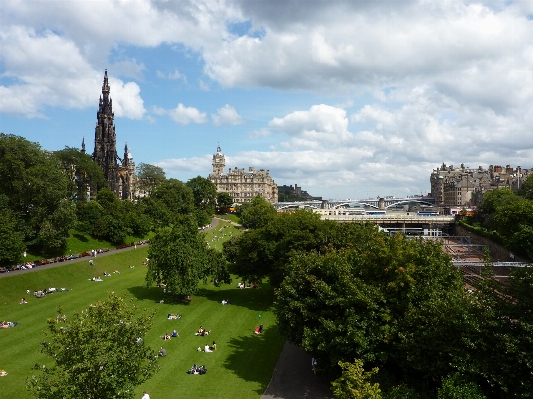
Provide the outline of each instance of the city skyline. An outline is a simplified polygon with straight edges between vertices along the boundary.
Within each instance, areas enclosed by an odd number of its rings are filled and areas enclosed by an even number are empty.
[[[208,177],[218,144],[226,158],[226,168],[267,169],[278,185],[298,184],[312,195],[327,198],[364,198],[391,195],[399,197],[430,193],[430,172],[443,163],[471,167],[496,165],[533,168],[533,1],[464,1],[428,2],[423,0],[358,2],[286,1],[261,2],[239,1],[198,1],[167,3],[142,0],[135,2],[40,2],[6,1],[0,10],[0,131],[36,141],[46,150],[59,150],[66,146],[80,148],[83,137],[91,154],[104,70],[108,71],[119,150],[127,142],[137,165],[142,162],[162,166],[168,176],[185,181],[198,175]]]

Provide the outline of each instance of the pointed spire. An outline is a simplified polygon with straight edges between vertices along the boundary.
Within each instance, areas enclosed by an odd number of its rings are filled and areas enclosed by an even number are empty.
[[[218,141],[217,148],[217,153],[220,153],[221,151],[220,143]]]
[[[83,136],[81,148],[81,152],[84,153],[86,152],[85,147],[84,138]]]

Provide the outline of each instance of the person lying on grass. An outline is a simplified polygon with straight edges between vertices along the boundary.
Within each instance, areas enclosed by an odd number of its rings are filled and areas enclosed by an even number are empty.
[[[167,318],[170,320],[176,320],[181,318],[182,317],[181,314],[168,314]]]
[[[203,365],[199,367],[195,364],[193,364],[193,365],[189,371],[188,370],[188,374],[204,374],[208,371],[207,370],[204,365]]]
[[[164,335],[160,337],[165,340],[170,340],[171,338],[172,337],[168,334],[164,334]]]
[[[261,326],[256,327],[254,331],[255,334],[261,334],[263,331],[263,325],[259,325]]]

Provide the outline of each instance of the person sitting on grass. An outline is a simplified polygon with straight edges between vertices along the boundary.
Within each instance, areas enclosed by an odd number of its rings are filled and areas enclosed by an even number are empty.
[[[204,349],[205,352],[207,353],[212,352],[211,348],[210,348],[209,344],[205,344]]]
[[[209,331],[205,329],[201,326],[200,327],[197,333],[194,334],[197,336],[206,336],[211,332],[209,329]]]
[[[216,343],[217,342],[213,341],[211,346],[210,347],[210,348],[212,351],[216,350]]]
[[[175,330],[174,330],[171,336],[175,338],[175,337],[179,337],[179,333]]]
[[[161,347],[159,352],[158,355],[158,356],[163,357],[167,355],[166,349],[163,347]]]
[[[24,299],[26,298],[22,298],[20,302],[20,304],[27,304],[28,302]]]
[[[263,325],[261,325],[257,327],[256,328],[254,331],[255,334],[261,334],[263,330]]]

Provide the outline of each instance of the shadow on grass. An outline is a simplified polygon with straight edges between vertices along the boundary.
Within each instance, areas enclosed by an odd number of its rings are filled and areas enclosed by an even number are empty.
[[[167,304],[172,304],[189,305],[191,301],[186,299],[181,295],[176,295],[164,294],[161,289],[162,288],[154,287],[137,286],[128,288],[129,293],[133,295],[136,299],[141,300],[150,300],[159,303],[162,299]]]
[[[83,234],[77,233],[75,233],[71,235],[81,242],[87,242],[89,241],[87,237]]]
[[[260,387],[254,391],[258,394],[263,394],[269,383],[272,377],[272,374],[280,354],[282,346],[277,327],[273,326],[264,330],[260,335],[255,334],[251,331],[249,336],[230,339],[227,345],[231,352],[224,362],[223,366],[234,373],[240,378],[246,381],[259,383]],[[275,348],[280,350],[273,350]]]
[[[197,296],[201,296],[211,301],[220,302],[223,300],[230,300],[230,306],[240,306],[255,311],[266,311],[271,309],[273,301],[273,289],[268,285],[262,285],[261,288],[255,289],[237,289],[229,288],[216,290],[216,291],[204,288],[199,288],[196,294]]]

